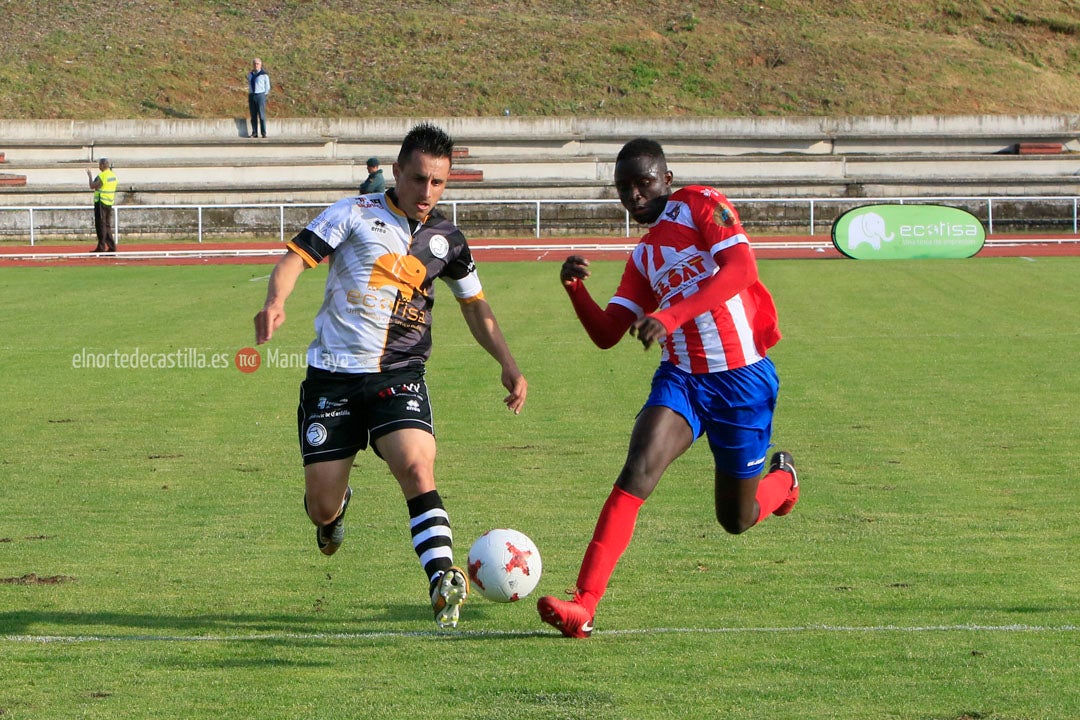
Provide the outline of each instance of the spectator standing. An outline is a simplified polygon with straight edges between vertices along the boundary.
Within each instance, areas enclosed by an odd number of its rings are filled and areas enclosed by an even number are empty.
[[[111,168],[111,162],[106,158],[100,158],[98,165],[99,172],[96,177],[92,175],[92,170],[88,168],[86,172],[89,182],[89,188],[94,191],[94,219],[97,244],[93,252],[115,252],[116,248],[113,224],[113,208],[118,180]]]
[[[251,121],[251,132],[249,137],[254,138],[259,136],[266,137],[266,104],[271,85],[269,76],[263,68],[261,59],[256,57],[253,61],[252,68],[247,77],[248,85],[248,102]]]

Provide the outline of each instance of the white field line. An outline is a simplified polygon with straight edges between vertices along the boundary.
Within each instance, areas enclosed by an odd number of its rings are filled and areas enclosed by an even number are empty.
[[[294,640],[298,641],[357,640],[392,638],[452,638],[471,639],[557,636],[552,630],[523,631],[486,631],[482,630],[442,631],[388,631],[358,632],[354,633],[259,633],[244,635],[10,635],[2,636],[2,642],[28,644],[125,643],[159,642],[224,643]],[[593,632],[594,636],[755,634],[872,634],[891,633],[908,634],[954,632],[959,633],[1074,633],[1080,631],[1080,625],[1045,626],[1017,624],[1011,625],[991,625],[961,624],[957,625],[899,626],[892,625],[870,626],[841,626],[815,625],[784,627],[674,628],[651,628],[599,631]]]

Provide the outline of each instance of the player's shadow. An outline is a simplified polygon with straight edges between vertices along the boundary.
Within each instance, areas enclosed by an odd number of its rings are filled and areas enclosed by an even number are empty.
[[[129,629],[144,630],[148,634],[161,634],[172,632],[185,634],[236,633],[244,631],[250,634],[266,633],[305,632],[297,629],[311,623],[311,619],[294,615],[203,614],[189,615],[140,614],[104,611],[92,612],[76,612],[16,610],[0,613],[0,635],[14,636],[30,634],[32,628],[36,636],[57,632],[58,627],[77,628],[79,632],[92,635],[101,629]]]
[[[124,639],[174,641],[208,639],[256,642],[268,645],[329,645],[348,638],[407,636],[424,636],[436,633],[430,609],[422,603],[373,604],[350,607],[349,619],[344,626],[336,614],[333,619],[293,614],[205,614],[181,615],[124,613],[107,611],[79,612],[16,610],[0,613],[0,638],[55,638],[59,640],[120,640]],[[499,608],[470,603],[463,611],[463,626],[471,629],[469,635],[486,634],[499,638],[533,635],[529,633],[504,632],[490,629],[501,624]]]

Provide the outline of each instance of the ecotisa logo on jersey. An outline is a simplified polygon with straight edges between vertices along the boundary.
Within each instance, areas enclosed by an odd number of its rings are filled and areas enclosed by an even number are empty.
[[[855,259],[890,259],[965,258],[973,256],[983,247],[986,235],[981,223],[973,214],[958,208],[928,204],[877,204],[858,207],[843,214],[834,222],[832,229],[832,243],[842,254]]]

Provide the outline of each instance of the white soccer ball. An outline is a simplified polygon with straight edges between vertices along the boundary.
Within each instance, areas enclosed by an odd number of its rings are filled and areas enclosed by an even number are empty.
[[[485,533],[474,542],[468,553],[468,573],[472,584],[485,598],[497,602],[513,602],[525,597],[536,588],[542,573],[542,563],[540,553],[531,539],[521,532],[511,529],[494,529]]]

